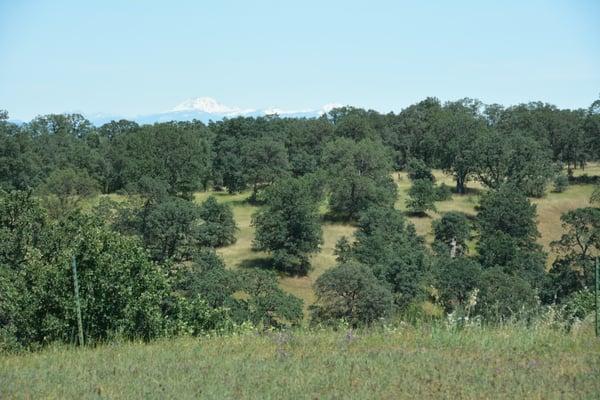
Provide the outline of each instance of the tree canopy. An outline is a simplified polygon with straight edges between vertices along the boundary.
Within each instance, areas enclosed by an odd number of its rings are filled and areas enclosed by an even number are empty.
[[[258,250],[265,250],[271,252],[273,256],[273,262],[278,269],[292,273],[305,275],[310,267],[309,255],[317,251],[322,241],[322,233],[317,204],[312,196],[305,181],[297,178],[287,178],[279,181],[267,190],[265,206],[254,215],[252,223],[256,228],[255,239],[252,246]]]

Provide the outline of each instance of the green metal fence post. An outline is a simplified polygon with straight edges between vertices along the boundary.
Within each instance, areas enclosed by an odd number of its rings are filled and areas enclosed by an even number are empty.
[[[78,327],[79,342],[80,346],[84,346],[84,340],[81,309],[80,303],[78,278],[77,273],[77,265],[75,256],[73,256],[72,261],[72,268],[74,284],[74,290],[76,307]]]
[[[600,265],[598,265],[598,257],[596,257],[596,337],[600,337],[600,283]]]

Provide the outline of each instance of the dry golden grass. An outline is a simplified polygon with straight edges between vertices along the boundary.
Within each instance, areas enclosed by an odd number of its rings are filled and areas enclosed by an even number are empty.
[[[559,239],[563,232],[560,220],[560,216],[567,211],[583,207],[589,206],[589,199],[594,189],[593,185],[571,185],[564,193],[548,193],[544,198],[532,200],[537,205],[538,225],[541,236],[539,242],[544,246],[547,251],[550,251],[550,242]]]
[[[228,203],[232,206],[235,219],[239,229],[236,243],[232,245],[217,250],[224,260],[227,266],[231,268],[241,268],[267,262],[268,253],[252,251],[252,242],[254,238],[254,229],[251,225],[252,215],[258,207],[247,202],[250,193],[245,193],[230,195],[224,192],[204,192],[196,194],[195,200],[200,203],[212,194],[220,201]],[[294,277],[283,274],[280,275],[280,283],[282,288],[288,292],[303,299],[306,307],[314,302],[314,294],[312,287],[315,280],[326,270],[335,264],[334,248],[337,240],[343,236],[351,236],[356,228],[347,224],[323,222],[323,244],[319,252],[313,256],[311,261],[312,269],[309,275],[304,277]],[[322,208],[324,213],[327,208]]]
[[[326,270],[335,265],[335,259],[334,250],[337,240],[343,236],[351,237],[355,229],[352,225],[325,223],[323,226],[323,236],[324,242],[319,253],[315,254],[312,258],[312,269],[309,275],[305,277],[293,277],[285,276],[280,279],[282,288],[299,297],[304,299],[306,308],[315,301],[312,286],[315,280]]]
[[[225,192],[200,192],[195,195],[196,202],[201,202],[213,194],[219,201],[231,204],[238,228],[237,243],[217,250],[229,268],[235,268],[268,265],[268,253],[252,251],[252,241],[254,237],[254,229],[251,225],[252,214],[257,210],[257,206],[248,203],[249,192],[231,195]],[[541,234],[539,241],[549,253],[548,261],[549,265],[554,258],[550,248],[550,242],[559,238],[563,231],[560,222],[560,216],[566,211],[589,205],[589,199],[593,189],[593,185],[572,185],[563,193],[548,192],[544,198],[531,200],[537,205],[539,230]],[[312,257],[312,271],[305,277],[291,277],[284,274],[280,274],[280,283],[283,289],[303,299],[306,307],[314,302],[313,282],[325,271],[335,265],[334,247],[338,239],[344,235],[350,237],[356,228],[348,224],[323,222],[323,236],[324,242],[319,252]],[[418,234],[423,235],[429,244],[433,240],[431,222],[447,211],[460,211],[472,216],[476,214],[475,208],[479,201],[479,194],[485,190],[478,182],[469,182],[467,195],[453,195],[451,200],[436,203],[437,212],[429,212],[427,217],[408,217],[415,226]],[[406,173],[395,173],[393,177],[398,186],[398,198],[395,206],[402,211],[406,210],[405,204],[410,183]],[[600,164],[591,164],[584,170],[578,169],[573,172],[577,176],[584,174],[593,175],[600,175]],[[436,169],[434,175],[438,184],[444,183],[450,187],[454,186],[453,178]],[[125,197],[111,194],[110,199],[121,201]],[[320,209],[323,214],[328,210],[324,203]],[[474,249],[474,241],[469,246]]]

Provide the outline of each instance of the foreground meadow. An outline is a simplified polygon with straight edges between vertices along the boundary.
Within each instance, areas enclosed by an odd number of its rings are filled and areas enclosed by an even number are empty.
[[[0,399],[23,398],[89,398],[266,399],[318,399],[349,398],[359,399],[438,398],[461,399],[503,398],[554,399],[597,399],[600,395],[600,340],[594,337],[591,325],[569,334],[554,329],[514,327],[449,329],[441,326],[403,327],[394,330],[374,329],[369,331],[327,330],[313,332],[301,331],[266,333],[249,332],[235,336],[162,340],[148,344],[138,343],[115,344],[80,350],[72,347],[50,347],[41,352],[0,358]]]

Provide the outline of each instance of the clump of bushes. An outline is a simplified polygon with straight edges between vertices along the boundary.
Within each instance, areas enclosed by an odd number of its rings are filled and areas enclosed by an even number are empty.
[[[442,184],[436,187],[435,190],[435,201],[445,201],[450,200],[452,199],[452,195],[453,193],[452,188],[444,183],[442,183]]]
[[[569,179],[567,175],[560,173],[555,176],[553,183],[553,191],[557,193],[561,193],[565,191],[569,185]]]
[[[435,180],[430,167],[421,159],[411,158],[408,162],[406,168],[408,176],[411,181],[422,180],[420,179],[427,180],[433,183]]]
[[[185,334],[198,335],[212,331],[228,331],[245,322],[264,327],[281,326],[299,323],[303,315],[302,301],[279,288],[276,274],[270,271],[250,271],[240,274],[227,270],[212,248],[195,249],[190,260],[179,264],[175,258],[167,257],[156,263],[151,258],[155,242],[147,242],[152,246],[145,248],[143,238],[113,231],[110,217],[106,222],[103,217],[116,214],[107,208],[115,205],[107,201],[91,213],[72,211],[56,219],[51,219],[37,201],[27,192],[0,193],[0,352],[37,348],[53,342],[77,343],[77,320],[73,287],[72,258],[76,259],[85,343],[99,343],[117,338],[150,340],[158,337]],[[164,245],[172,245],[168,235],[181,236],[168,230],[160,237]],[[177,213],[177,207],[169,207],[167,211]],[[240,300],[233,293],[243,295]]]

